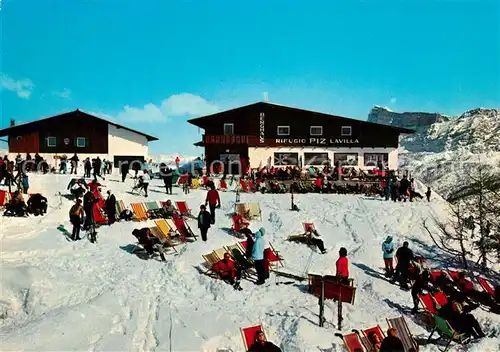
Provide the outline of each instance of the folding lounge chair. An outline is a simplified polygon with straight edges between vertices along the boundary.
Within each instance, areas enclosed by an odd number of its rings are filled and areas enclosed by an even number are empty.
[[[309,232],[315,230],[315,228],[314,223],[303,223],[303,227],[305,232]]]
[[[255,340],[255,336],[258,331],[262,331],[263,333],[267,340],[267,338],[265,335],[264,328],[263,330],[262,324],[254,326],[245,328],[240,328],[240,330],[242,335],[243,343],[245,348],[244,351],[246,352],[253,344]]]
[[[126,208],[124,203],[123,200],[117,200],[116,205],[116,213],[118,219],[120,215]]]
[[[494,297],[495,294],[493,286],[484,278],[480,277],[478,277],[477,280],[479,284],[485,292],[489,293],[490,295]]]
[[[229,252],[225,249],[227,248],[222,247],[215,250],[213,250],[213,255],[214,253],[219,260],[223,260],[224,258],[225,253]]]
[[[250,213],[246,203],[238,203],[236,204],[235,205],[235,212],[238,216],[239,215],[248,220],[250,220]]]
[[[249,192],[248,185],[244,180],[240,180],[239,184],[242,192],[248,193]]]
[[[245,249],[241,246],[240,242],[229,246],[224,247],[225,251],[230,254],[234,261],[244,269],[243,273],[248,274],[247,270],[251,268],[253,268],[254,265],[252,260],[246,256],[245,251]]]
[[[399,317],[390,319],[386,319],[388,324],[389,328],[394,328],[398,331],[398,335],[402,342],[406,352],[413,348],[418,352],[418,344],[417,342],[411,333],[405,320],[403,316]]]
[[[165,219],[157,219],[153,221],[155,224],[162,233],[166,236],[171,236],[170,234],[172,231],[172,229]]]
[[[262,220],[262,211],[261,211],[259,203],[249,203],[245,205],[248,212],[248,214],[251,219],[254,218],[260,218],[258,219]]]
[[[192,216],[191,211],[192,210],[188,207],[186,202],[184,201],[176,201],[175,204],[179,212],[182,216]]]
[[[174,215],[173,220],[174,223],[178,233],[179,233],[182,241],[186,241],[184,240],[189,237],[193,237],[196,241],[198,239],[197,238],[193,231],[191,229],[187,222],[185,221],[183,217]]]
[[[218,278],[218,276],[213,270],[213,266],[219,262],[220,261],[216,254],[213,252],[210,253],[202,256],[204,260],[204,265],[208,268],[205,272],[207,275]]]
[[[442,307],[448,303],[448,299],[444,293],[445,292],[439,291],[432,295],[434,300],[438,305]]]
[[[433,334],[437,331],[441,338],[447,339],[447,343],[444,349],[439,350],[443,352],[446,351],[449,347],[452,341],[455,341],[461,344],[466,344],[470,339],[464,335],[466,334],[461,334],[454,330],[447,321],[440,317],[436,315],[434,318],[435,325],[427,341],[429,343]]]
[[[145,203],[145,207],[149,218],[161,218],[161,216],[158,212],[162,209],[161,208],[158,203],[159,202],[154,201],[150,201]]]
[[[232,231],[238,234],[239,234],[242,229],[246,227],[248,227],[249,223],[240,215],[237,214],[232,216]]]
[[[283,262],[282,264],[283,259],[279,254],[274,248],[270,242],[269,243],[269,250],[270,248],[269,256],[269,260],[271,267],[276,266],[284,266]]]
[[[135,215],[134,220],[139,221],[144,221],[148,219],[147,212],[142,203],[131,203],[131,207],[134,214]]]
[[[448,273],[453,280],[455,281],[459,280],[459,272],[457,271],[452,271],[448,270]]]
[[[227,183],[226,181],[221,179],[219,182],[219,190],[223,191],[227,191]]]
[[[353,352],[357,350],[361,350],[361,351],[365,352],[366,350],[360,338],[357,333],[352,333],[345,335],[343,335],[338,333],[334,335],[340,338],[341,338],[348,352]]]
[[[176,253],[175,244],[170,237],[171,236],[166,236],[163,232],[158,226],[152,226],[154,227],[150,227],[150,230],[153,235],[154,236],[159,239],[161,243],[168,248],[172,248]]]
[[[108,222],[103,209],[97,204],[95,204],[95,206],[93,208],[93,219],[95,224],[98,225],[103,225],[108,223]]]
[[[438,312],[435,306],[433,296],[429,293],[425,294],[419,294],[418,296],[419,300],[422,304],[426,312],[432,316],[433,316],[439,313]]]
[[[362,343],[367,351],[371,351],[373,348],[373,346],[369,339],[369,335],[374,331],[382,342],[385,337],[384,334],[382,330],[379,325],[375,325],[377,326],[368,329],[362,330],[362,334],[357,330],[353,330],[359,337]]]

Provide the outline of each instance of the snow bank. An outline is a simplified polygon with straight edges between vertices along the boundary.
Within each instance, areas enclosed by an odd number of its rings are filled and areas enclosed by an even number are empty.
[[[98,229],[98,242],[95,246],[88,241],[68,242],[58,227],[62,225],[69,230],[68,210],[73,202],[63,197],[70,176],[41,175],[31,177],[32,192],[44,192],[49,200],[49,212],[45,217],[15,218],[0,217],[2,244],[0,258],[2,268],[0,305],[2,350],[87,350],[182,351],[239,351],[243,350],[239,328],[262,323],[269,338],[287,352],[304,351],[342,351],[342,343],[336,336],[336,304],[327,301],[325,315],[327,322],[323,328],[318,327],[318,299],[307,293],[307,284],[295,282],[276,284],[273,274],[266,285],[258,286],[242,280],[243,291],[235,291],[228,285],[201,274],[202,255],[222,246],[234,244],[238,240],[227,233],[235,194],[231,192],[221,194],[222,206],[217,212],[216,223],[209,231],[208,243],[199,241],[178,247],[179,255],[169,255],[167,263],[142,259],[130,253],[134,241],[131,230],[151,223],[121,223]],[[265,226],[267,238],[285,259],[285,270],[300,275],[308,273],[333,274],[339,248],[346,247],[349,253],[351,275],[358,287],[355,305],[344,305],[344,333],[379,324],[386,330],[385,319],[404,314],[413,333],[423,341],[430,334],[410,313],[412,297],[384,279],[383,275],[380,244],[387,235],[394,236],[398,245],[408,239],[413,249],[429,258],[433,267],[446,265],[452,261],[434,248],[421,224],[422,220],[432,215],[442,218],[447,216],[446,204],[439,200],[430,203],[420,202],[403,204],[350,195],[294,195],[301,212],[291,212],[289,195],[241,194],[241,201],[259,201],[263,212],[261,222],[252,222],[253,227]],[[489,337],[467,346],[467,351],[498,351],[500,317],[478,309],[475,313]],[[302,222],[313,221],[324,239],[328,253],[323,255],[304,245],[287,242],[287,236],[302,232]],[[112,176],[103,183],[126,203],[145,199],[130,193],[132,181],[118,182],[118,176]],[[172,200],[185,200],[195,211],[205,198],[205,191],[195,190],[186,196],[176,187]],[[166,200],[161,181],[152,180],[150,200]],[[437,351],[437,345],[422,346],[421,351]],[[189,220],[191,227],[196,230],[195,220]],[[454,344],[451,350],[460,350]]]

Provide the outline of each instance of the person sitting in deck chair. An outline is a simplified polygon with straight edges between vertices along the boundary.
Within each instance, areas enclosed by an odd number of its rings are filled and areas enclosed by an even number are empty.
[[[163,207],[163,216],[166,218],[172,218],[175,213],[177,213],[177,211],[173,204],[172,204],[171,200],[167,200],[164,206]]]
[[[375,331],[371,331],[368,335],[368,339],[371,344],[371,350],[370,348],[369,352],[379,352],[381,347],[382,341],[381,341],[379,336]]]
[[[34,194],[28,199],[27,206],[28,211],[36,216],[45,214],[47,211],[47,198],[43,197],[40,193],[35,193],[37,194]]]
[[[124,209],[119,215],[119,219],[121,220],[130,221],[132,220],[134,216],[133,212],[130,209],[126,208],[128,209]]]
[[[320,237],[319,233],[314,229],[310,230],[312,231],[307,231],[303,234],[300,234],[296,236],[290,236],[289,239],[291,241],[295,241],[300,243],[304,243],[308,245],[317,246],[323,255],[324,254],[326,253],[326,249],[325,249],[323,240]]]
[[[151,257],[156,249],[159,253],[162,261],[166,261],[161,244],[160,240],[152,235],[150,229],[146,227],[141,229],[134,229],[132,233],[138,240],[139,244],[143,245],[144,248]]]
[[[464,272],[459,272],[458,276],[457,285],[464,294],[469,298],[480,303],[489,307],[495,307],[496,303],[494,298],[489,293],[481,291],[476,290],[473,283],[467,279]]]
[[[397,337],[398,333],[395,328],[390,328],[387,332],[387,337],[385,337],[380,346],[380,352],[403,352],[405,351],[404,346],[402,342],[398,336]]]
[[[263,331],[259,330],[255,335],[254,343],[252,344],[248,350],[248,352],[282,352],[282,350],[271,342],[267,341],[263,332]]]
[[[27,207],[24,201],[24,199],[21,192],[16,190],[13,194],[12,198],[8,204],[6,204],[5,209],[4,216],[17,216],[21,217],[25,216],[27,211]]]
[[[235,290],[242,290],[239,281],[241,277],[241,268],[237,267],[235,263],[231,258],[229,253],[225,253],[224,258],[218,262],[213,266],[212,270],[219,275],[220,279],[232,285]]]
[[[456,300],[450,299],[447,304],[440,308],[438,315],[449,322],[452,328],[459,332],[476,339],[486,337],[475,317],[470,312],[480,306],[478,305],[464,305],[465,299],[465,295],[462,294],[460,298],[458,296]]]

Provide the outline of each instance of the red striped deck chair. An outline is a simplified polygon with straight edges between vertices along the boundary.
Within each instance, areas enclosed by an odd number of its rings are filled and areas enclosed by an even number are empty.
[[[493,296],[495,295],[494,289],[492,285],[484,278],[480,277],[478,277],[477,280],[479,284],[485,292],[486,292]]]
[[[244,180],[240,180],[239,183],[240,187],[242,191],[243,192],[247,193],[249,192],[248,185]]]
[[[427,312],[433,316],[434,315],[438,314],[438,312],[435,306],[433,298],[431,294],[427,293],[428,294],[419,294],[418,297],[423,306],[426,311]]]
[[[180,214],[184,216],[192,216],[191,211],[191,209],[190,209],[185,201],[176,201],[175,204]]]
[[[187,237],[194,237],[195,240],[197,240],[196,236],[182,216],[177,216],[179,215],[174,214],[173,219],[172,219],[177,229],[177,231],[180,235],[181,241],[185,242]]]
[[[366,350],[360,338],[357,333],[351,333],[346,335],[338,334],[334,335],[340,338],[341,338],[347,351],[350,352],[361,351],[366,352]]]
[[[219,182],[219,190],[223,191],[227,191],[227,184],[226,180],[222,179]]]
[[[448,299],[446,295],[441,291],[439,291],[435,293],[434,292],[433,297],[434,301],[442,307],[448,303]]]
[[[98,205],[100,204],[95,204],[93,208],[93,219],[96,225],[103,225],[108,223],[104,210]]]
[[[261,331],[265,334],[262,324],[254,326],[245,328],[240,328],[241,333],[242,335],[243,343],[245,348],[244,351],[248,351],[255,341],[256,334],[260,331]]]
[[[303,227],[305,232],[310,232],[314,230],[315,230],[315,226],[314,223],[310,222],[311,223],[303,223]]]
[[[373,331],[377,335],[381,343],[385,337],[385,336],[382,330],[379,325],[378,325],[371,328],[363,330],[361,335],[359,331],[357,330],[353,330],[360,338],[361,341],[365,347],[366,351],[370,351],[374,348],[369,338],[369,336]]]

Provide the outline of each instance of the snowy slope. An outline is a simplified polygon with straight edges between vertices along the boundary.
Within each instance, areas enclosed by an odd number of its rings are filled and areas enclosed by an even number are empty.
[[[235,291],[228,285],[200,274],[197,268],[202,262],[202,254],[237,241],[223,229],[231,226],[226,214],[231,213],[235,192],[221,194],[223,206],[217,213],[216,225],[210,230],[207,244],[200,241],[179,247],[179,255],[169,255],[167,263],[143,260],[126,251],[134,241],[131,231],[146,223],[121,223],[99,229],[97,246],[87,241],[68,242],[57,228],[61,224],[69,229],[67,214],[72,202],[57,194],[64,192],[69,176],[44,175],[31,177],[32,192],[41,191],[49,197],[49,212],[45,217],[17,218],[0,217],[1,247],[0,350],[185,351],[243,351],[239,328],[260,323],[264,324],[268,338],[287,352],[312,351],[343,351],[342,344],[336,336],[336,304],[327,302],[325,328],[318,327],[318,299],[308,293],[305,284],[275,285],[273,273],[267,285],[257,286],[247,281],[242,282],[243,291]],[[442,202],[398,204],[348,195],[295,195],[301,212],[289,212],[289,195],[241,194],[242,201],[258,201],[263,211],[261,223],[251,223],[254,229],[264,225],[269,240],[284,257],[286,269],[297,274],[310,273],[333,274],[338,249],[344,245],[349,252],[351,274],[358,288],[355,305],[344,305],[344,332],[380,324],[383,329],[387,329],[386,318],[404,314],[414,334],[423,340],[430,334],[410,316],[411,296],[385,280],[382,274],[381,243],[387,235],[394,235],[399,246],[405,239],[411,241],[411,247],[432,259],[431,266],[439,266],[449,259],[434,249],[421,226],[421,220],[431,215],[446,217],[446,207]],[[466,351],[496,351],[500,343],[500,317],[478,309],[475,313],[490,337],[467,346]],[[313,221],[324,238],[329,253],[322,255],[304,245],[290,243],[285,240],[287,236],[301,232],[303,221]],[[133,181],[117,182],[117,176],[111,176],[104,184],[127,203],[145,199],[128,193]],[[176,188],[172,200],[185,199],[195,211],[206,196],[204,191],[196,190],[185,196]],[[163,189],[153,180],[150,199],[165,200]],[[437,351],[437,345],[426,345],[420,351]],[[195,220],[190,220],[191,227],[196,228]],[[454,344],[451,350],[460,350]]]
[[[484,109],[480,108],[468,111],[458,117],[442,119],[433,124],[427,129],[420,130],[415,134],[406,136],[401,142],[401,152],[400,167],[411,170],[414,175],[442,195],[446,196],[456,184],[468,174],[470,169],[475,167],[479,164],[488,164],[500,174],[500,109]]]

